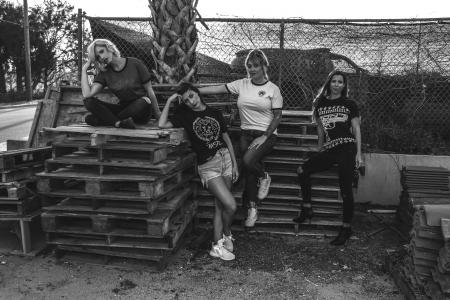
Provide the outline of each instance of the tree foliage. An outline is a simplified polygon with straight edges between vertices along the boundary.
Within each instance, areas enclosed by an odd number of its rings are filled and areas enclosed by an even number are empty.
[[[33,89],[40,85],[45,88],[63,78],[75,74],[77,42],[77,16],[72,5],[63,0],[44,0],[42,4],[29,8],[30,43],[32,80]],[[0,93],[6,76],[11,76],[6,70],[13,70],[17,90],[22,90],[25,71],[25,63],[23,29],[23,7],[14,5],[4,0],[0,0],[0,65],[3,72],[0,72]],[[4,83],[2,89],[6,89]]]

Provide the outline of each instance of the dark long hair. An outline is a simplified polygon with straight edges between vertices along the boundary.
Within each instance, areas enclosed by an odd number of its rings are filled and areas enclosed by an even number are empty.
[[[317,95],[313,101],[313,120],[315,120],[316,114],[316,109],[320,100],[327,97],[331,94],[331,86],[330,88],[332,78],[336,75],[341,75],[343,78],[344,83],[344,87],[341,93],[341,97],[342,97],[347,100],[349,92],[348,83],[348,77],[344,72],[337,69],[336,69],[331,72],[330,72],[321,88],[320,89]]]

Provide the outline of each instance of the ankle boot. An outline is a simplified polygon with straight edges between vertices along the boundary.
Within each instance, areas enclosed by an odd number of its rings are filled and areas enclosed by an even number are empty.
[[[303,206],[302,205],[300,214],[299,216],[294,218],[293,221],[297,223],[303,223],[308,218],[311,223],[311,217],[312,219],[313,215],[312,207],[309,207]]]
[[[337,237],[330,242],[331,245],[340,246],[340,245],[344,245],[346,242],[351,236],[353,232],[352,231],[351,227],[344,227],[342,226]]]

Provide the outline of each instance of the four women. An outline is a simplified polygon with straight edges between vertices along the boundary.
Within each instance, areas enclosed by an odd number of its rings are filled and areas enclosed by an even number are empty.
[[[91,112],[86,117],[86,123],[95,126],[107,125],[124,128],[135,128],[135,123],[147,123],[153,109],[160,128],[182,127],[186,130],[198,159],[198,172],[204,187],[208,189],[215,198],[214,231],[214,241],[209,255],[226,260],[234,260],[231,226],[236,208],[236,202],[231,192],[232,183],[238,179],[239,173],[233,147],[221,112],[206,105],[202,99],[200,94],[232,93],[238,96],[237,102],[241,123],[240,149],[242,157],[242,176],[244,180],[243,205],[249,210],[244,226],[253,227],[258,218],[258,203],[268,195],[271,179],[264,168],[263,159],[273,148],[276,142],[277,128],[281,120],[283,99],[279,88],[269,80],[268,73],[269,62],[263,51],[257,49],[250,51],[245,61],[247,77],[224,85],[203,87],[198,89],[191,84],[183,83],[177,92],[169,97],[161,114],[150,81],[150,73],[140,60],[133,58],[122,58],[114,44],[107,40],[95,40],[88,48],[89,61],[83,66],[81,83],[85,106]],[[310,174],[330,168],[333,164],[338,163],[340,189],[344,205],[343,224],[338,236],[331,243],[335,245],[343,245],[352,233],[350,225],[353,213],[352,174],[356,164],[357,168],[361,162],[361,148],[360,121],[358,109],[354,101],[348,99],[347,79],[344,73],[335,70],[329,76],[314,102],[314,117],[318,126],[320,152],[298,168],[298,173],[303,201],[300,214],[293,221],[300,223],[312,218]],[[109,87],[119,100],[119,104],[108,104],[93,97],[105,87]],[[93,63],[99,71],[92,86],[88,84],[86,71]],[[175,113],[169,119],[169,109],[173,102],[177,107]]]

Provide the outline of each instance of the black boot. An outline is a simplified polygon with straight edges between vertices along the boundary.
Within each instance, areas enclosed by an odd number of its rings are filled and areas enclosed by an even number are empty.
[[[350,238],[353,233],[351,227],[346,227],[342,226],[337,237],[330,242],[331,245],[340,246],[340,245],[344,245],[349,238]]]
[[[308,206],[309,207],[303,206],[302,205],[300,215],[297,217],[293,218],[293,221],[297,223],[303,223],[308,218],[311,223],[311,217],[312,219],[313,215],[312,207]]]
[[[135,129],[136,127],[136,126],[132,118],[131,117],[127,117],[129,118],[120,121],[119,126],[120,128],[129,129]]]

